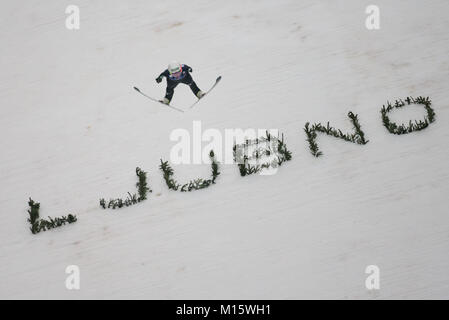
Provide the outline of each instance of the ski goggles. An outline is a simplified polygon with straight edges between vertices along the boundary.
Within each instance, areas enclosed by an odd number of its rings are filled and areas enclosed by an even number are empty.
[[[178,72],[174,72],[170,74],[172,77],[177,78],[181,76],[182,72],[182,67]]]
[[[177,78],[181,77],[182,73],[182,71],[177,71],[179,72],[175,72],[170,75],[172,78]]]

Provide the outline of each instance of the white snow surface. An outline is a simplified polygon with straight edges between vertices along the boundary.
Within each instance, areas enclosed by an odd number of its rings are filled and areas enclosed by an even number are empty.
[[[447,205],[449,186],[449,59],[449,1],[377,0],[380,11],[380,30],[367,31],[365,9],[372,1],[250,0],[216,1],[86,1],[29,0],[0,2],[0,151],[0,298],[113,299],[288,299],[309,298],[332,299],[449,299],[449,221]],[[275,175],[240,177],[237,165],[223,165],[216,186],[190,193],[169,192],[158,167],[160,158],[169,159],[172,143],[168,137],[174,128],[192,129],[193,120],[201,120],[203,129],[250,128],[275,128],[283,132],[294,159],[284,164]],[[192,66],[194,80],[205,90],[219,74],[224,77],[215,90],[191,111],[181,114],[146,99],[132,90],[133,85],[156,97],[163,97],[166,84],[153,81],[172,59]],[[437,120],[423,131],[400,136],[390,135],[382,124],[380,112],[383,103],[410,96],[430,96]],[[303,130],[306,121],[327,123],[346,132],[353,132],[347,111],[357,113],[369,143],[363,147],[319,134],[318,143],[324,155],[317,159],[310,154]],[[127,191],[135,191],[137,165],[147,171],[152,193],[144,203],[118,210],[104,210],[99,207],[99,198],[125,197]],[[41,203],[41,217],[77,214],[77,223],[35,235],[29,231],[27,204],[29,196]],[[209,175],[210,165],[174,165],[176,180],[183,181]],[[65,8],[72,3],[80,6],[81,28],[77,32],[65,28]],[[391,119],[406,122],[426,115],[421,105],[392,111]],[[380,290],[365,289],[365,267],[376,264],[380,269]],[[66,290],[67,265],[78,265],[81,273],[81,290]],[[172,102],[177,106],[189,106],[195,99],[187,86],[179,85]]]

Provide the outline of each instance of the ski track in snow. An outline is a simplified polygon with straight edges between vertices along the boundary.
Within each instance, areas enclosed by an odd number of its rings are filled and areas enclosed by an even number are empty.
[[[0,298],[87,298],[232,299],[354,298],[358,299],[419,298],[449,298],[449,222],[446,199],[449,189],[448,142],[449,26],[448,1],[376,1],[381,10],[381,30],[369,31],[364,27],[366,4],[359,1],[172,1],[78,1],[81,11],[81,30],[69,32],[65,27],[65,5],[57,1],[29,0],[26,5],[15,1],[0,3],[0,56],[0,147],[1,151],[0,180]],[[158,168],[160,158],[169,159],[170,149],[169,133],[177,127],[191,130],[193,120],[202,120],[202,128],[279,128],[294,158],[279,169],[277,175],[239,177],[237,166],[223,165],[216,186],[189,194],[169,192]],[[184,114],[166,110],[135,93],[133,85],[154,96],[163,96],[165,85],[153,81],[169,61],[176,59],[193,67],[193,77],[201,88],[207,88],[219,74],[224,78],[209,97]],[[380,109],[384,103],[409,96],[431,96],[437,120],[424,131],[401,136],[389,135],[381,122]],[[305,121],[327,123],[346,132],[352,129],[346,112],[357,113],[369,143],[363,147],[320,135],[317,140],[324,157],[317,159],[310,154],[303,130]],[[147,171],[153,192],[144,203],[116,211],[99,209],[98,199],[121,197],[134,190],[136,165]],[[27,198],[41,202],[41,217],[77,214],[79,222],[34,236],[28,230]],[[209,165],[173,167],[179,181],[210,174]],[[372,264],[380,266],[381,290],[365,290],[365,267]],[[72,291],[65,289],[66,265],[79,265],[81,273],[81,289]],[[419,107],[393,111],[392,119],[407,122],[425,114]],[[176,88],[173,105],[187,105],[195,100],[187,86]]]

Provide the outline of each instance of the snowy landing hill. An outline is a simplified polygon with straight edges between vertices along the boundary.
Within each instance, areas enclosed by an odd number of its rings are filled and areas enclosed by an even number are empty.
[[[367,1],[96,1],[78,0],[81,22],[79,31],[67,30],[65,9],[71,1],[2,1],[0,5],[0,215],[0,298],[147,298],[170,299],[220,298],[289,299],[298,298],[377,299],[400,298],[449,298],[449,147],[449,33],[448,1],[375,1],[380,9],[380,30],[368,30],[365,26]],[[252,128],[275,128],[283,132],[294,159],[284,164],[275,175],[240,177],[237,165],[223,165],[216,186],[186,194],[167,190],[158,167],[161,158],[168,159],[173,142],[168,139],[174,128],[191,130],[194,120],[201,121],[203,129]],[[199,87],[206,89],[218,75],[224,76],[219,86],[190,112],[178,113],[145,99],[131,88],[137,86],[156,97],[163,97],[165,85],[153,81],[172,59],[188,64]],[[421,95],[431,97],[437,120],[423,131],[400,136],[390,135],[382,124],[379,110],[386,101]],[[357,113],[369,144],[361,146],[319,134],[318,143],[324,154],[320,159],[311,156],[303,129],[306,122],[329,124],[347,133],[352,131],[347,112]],[[146,202],[119,210],[104,210],[99,207],[99,198],[122,197],[135,189],[137,165],[147,171],[152,192]],[[27,204],[29,196],[41,203],[41,217],[77,214],[78,222],[33,236],[29,230]],[[210,165],[174,165],[176,179],[183,181],[209,174]],[[425,111],[420,105],[393,111],[390,117],[399,123],[424,118]],[[380,290],[367,291],[365,268],[371,264],[380,268]],[[66,290],[66,266],[77,265],[80,270],[80,290]],[[187,86],[178,86],[172,103],[181,107],[195,101]]]

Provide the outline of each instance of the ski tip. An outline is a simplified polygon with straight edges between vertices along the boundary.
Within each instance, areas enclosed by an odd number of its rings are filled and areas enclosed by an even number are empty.
[[[222,76],[220,76],[222,75],[218,76],[216,80],[217,82],[221,80]]]
[[[135,90],[140,92],[139,88],[135,87],[133,87]]]

